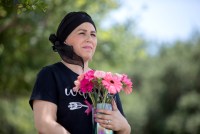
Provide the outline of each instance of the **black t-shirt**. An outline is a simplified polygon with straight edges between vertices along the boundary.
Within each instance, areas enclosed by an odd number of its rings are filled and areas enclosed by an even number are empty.
[[[42,100],[51,102],[57,105],[57,122],[63,126],[66,130],[73,134],[92,134],[92,113],[87,114],[86,111],[88,108],[88,101],[91,105],[91,101],[88,95],[80,92],[77,93],[73,91],[74,83],[78,76],[78,74],[77,74],[65,66],[62,62],[59,62],[52,65],[44,67],[39,73],[36,80],[31,97],[29,102],[32,108],[33,102],[33,100]],[[116,98],[117,107],[124,116],[119,96],[117,93]]]

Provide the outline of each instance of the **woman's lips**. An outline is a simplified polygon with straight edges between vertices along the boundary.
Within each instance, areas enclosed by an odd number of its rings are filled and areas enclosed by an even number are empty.
[[[92,47],[90,46],[85,46],[82,48],[87,49],[92,49]]]

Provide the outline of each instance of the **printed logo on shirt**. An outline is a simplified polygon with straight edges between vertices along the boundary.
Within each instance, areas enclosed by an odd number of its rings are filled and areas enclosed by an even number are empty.
[[[72,110],[80,109],[80,108],[84,107],[88,108],[88,106],[86,105],[84,105],[79,102],[70,102],[68,106],[69,109]]]
[[[67,97],[68,96],[72,95],[73,96],[77,96],[78,93],[80,95],[83,96],[86,100],[88,96],[89,95],[81,92],[82,91],[76,92],[74,92],[73,89],[69,89],[69,91],[66,87],[65,89],[65,93]]]
[[[73,89],[69,89],[69,91],[66,87],[65,89],[65,95],[67,96],[71,96],[69,95],[76,97],[74,96],[78,96],[76,95],[78,94],[84,97],[85,101],[84,102],[85,104],[80,103],[82,102],[69,102],[68,106],[69,110],[77,110],[82,108],[86,108],[85,112],[87,115],[91,112],[92,108],[92,105],[86,100],[88,96],[88,94],[83,93],[79,91],[80,92],[74,92]]]

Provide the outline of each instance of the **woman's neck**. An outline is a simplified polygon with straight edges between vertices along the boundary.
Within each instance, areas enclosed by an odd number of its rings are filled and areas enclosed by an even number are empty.
[[[88,66],[88,62],[84,62],[84,68],[81,67],[81,66],[73,64],[70,64],[62,60],[61,62],[70,69],[74,72],[80,75],[81,74],[86,72],[90,70],[91,70]]]

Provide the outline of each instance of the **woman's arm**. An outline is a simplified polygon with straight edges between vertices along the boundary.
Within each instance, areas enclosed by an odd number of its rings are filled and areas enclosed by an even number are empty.
[[[58,123],[56,122],[57,118],[56,114],[57,112],[57,106],[53,103],[46,101],[38,100],[34,100],[33,103],[33,108],[34,116],[35,126],[39,134],[70,134],[65,128]]]
[[[118,132],[117,130],[117,134],[130,134],[131,132],[131,128],[127,120],[123,117],[125,119],[121,119],[125,121],[122,122],[118,124],[121,125],[121,128]]]

